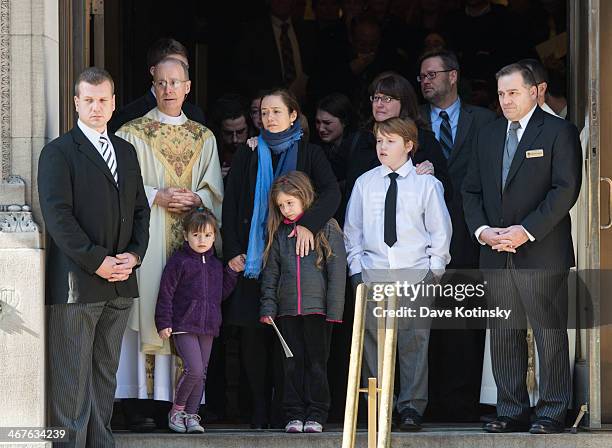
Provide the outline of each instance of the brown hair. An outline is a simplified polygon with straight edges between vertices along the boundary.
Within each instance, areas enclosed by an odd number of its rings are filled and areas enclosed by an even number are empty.
[[[115,94],[114,93],[114,83],[112,78],[110,74],[105,70],[101,68],[93,66],[95,67],[89,67],[83,70],[78,77],[75,82],[74,89],[74,95],[78,97],[79,95],[79,87],[82,82],[92,85],[96,86],[108,81],[111,86],[111,93]]]
[[[298,119],[302,115],[298,101],[294,94],[288,90],[283,88],[276,88],[265,92],[261,97],[262,102],[264,98],[270,96],[279,96],[284,104],[288,109],[289,114],[295,111],[297,114]]]
[[[308,210],[312,205],[316,199],[316,195],[310,179],[307,175],[299,171],[291,171],[275,180],[271,188],[270,193],[269,207],[267,229],[267,242],[264,254],[264,262],[267,260],[275,235],[284,218],[277,204],[278,195],[282,193],[299,199],[302,203],[304,211]],[[315,234],[315,251],[317,255],[315,264],[317,268],[321,269],[325,260],[334,256],[327,238],[321,229]],[[333,220],[339,232],[341,231],[335,220]]]
[[[413,120],[420,128],[428,128],[428,124],[421,118],[418,103],[417,95],[411,83],[404,77],[393,71],[388,71],[380,74],[373,80],[368,89],[371,97],[378,93],[387,95],[400,101],[401,106],[399,118],[407,118]],[[373,121],[373,117],[369,120]]]
[[[218,235],[218,228],[216,219],[211,210],[205,207],[197,207],[199,208],[194,208],[186,214],[182,221],[183,228],[184,232],[189,233],[203,231],[208,225],[214,230],[215,235]]]
[[[529,87],[537,86],[535,78],[533,73],[528,66],[524,65],[520,63],[513,63],[505,66],[496,73],[496,80],[499,80],[501,77],[510,75],[516,73],[520,73],[522,77],[524,86]]]
[[[173,38],[161,38],[149,47],[146,58],[147,60],[147,70],[156,65],[165,58],[171,55],[181,55],[188,60],[188,52],[185,46]]]
[[[409,118],[405,118],[393,117],[381,122],[376,122],[374,125],[373,132],[375,136],[379,133],[383,135],[396,134],[400,136],[405,142],[411,141],[413,144],[413,148],[410,152],[409,157],[412,157],[418,148],[418,129],[414,121]]]

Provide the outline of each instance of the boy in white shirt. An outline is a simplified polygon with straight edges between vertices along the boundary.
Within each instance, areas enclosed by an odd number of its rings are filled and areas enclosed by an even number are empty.
[[[442,275],[450,259],[449,249],[452,232],[451,220],[445,204],[442,184],[432,175],[417,175],[410,156],[417,150],[418,132],[415,123],[410,119],[392,118],[375,124],[374,131],[377,142],[376,149],[381,165],[365,173],[357,179],[348,204],[344,229],[349,271],[353,287],[362,282],[361,273],[366,270],[410,270],[411,283],[429,283]],[[400,377],[400,391],[397,401],[397,410],[400,416],[400,429],[413,431],[421,429],[422,416],[427,404],[428,376],[427,354],[428,350],[429,328],[419,328],[398,331],[398,346]],[[366,378],[377,371],[376,327],[372,323],[371,308],[368,308],[364,346],[365,361],[364,372]]]

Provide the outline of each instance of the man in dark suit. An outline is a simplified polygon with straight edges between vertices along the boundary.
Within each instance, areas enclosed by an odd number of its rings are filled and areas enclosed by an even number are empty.
[[[261,89],[267,89],[281,86],[289,88],[300,100],[304,100],[308,78],[314,65],[316,32],[314,24],[291,18],[295,7],[295,0],[270,0],[270,14],[266,17],[251,24],[247,28],[247,33],[238,45],[235,53],[234,66],[236,81],[247,90],[243,93],[251,94]]]
[[[68,428],[69,434],[69,447],[101,446],[112,447],[114,443],[110,424],[112,413],[121,341],[127,322],[133,298],[138,296],[138,285],[133,271],[145,256],[149,235],[149,210],[135,150],[129,143],[107,132],[107,123],[114,109],[113,79],[102,69],[92,67],[83,71],[76,82],[74,102],[79,117],[78,124],[71,131],[46,145],[40,155],[38,171],[38,191],[47,234],[46,288],[48,353],[48,426]]]
[[[109,132],[114,133],[126,123],[145,115],[151,110],[157,107],[157,101],[152,87],[144,95],[120,109],[112,118],[108,124]],[[162,38],[155,42],[149,49],[147,53],[147,63],[151,77],[153,77],[155,66],[165,58],[170,57],[177,59],[185,63],[189,68],[187,48],[179,42],[171,38]],[[205,117],[203,112],[199,106],[184,101],[182,109],[188,118],[205,125]]]
[[[496,118],[492,111],[465,103],[458,97],[459,65],[456,55],[448,50],[434,50],[423,55],[420,59],[420,70],[418,78],[423,96],[428,103],[421,106],[421,117],[429,123],[447,158],[448,171],[453,187],[452,199],[447,202],[453,226],[453,233],[450,247],[451,261],[447,268],[453,270],[474,270],[478,268],[478,245],[469,233],[464,216],[461,188],[473,151],[477,133]],[[432,331],[430,341],[430,410],[432,417],[449,421],[469,421],[478,419],[479,401],[484,343],[484,333],[481,329],[452,330],[441,329]],[[464,283],[470,279],[458,271],[452,278],[446,277],[449,281]]]
[[[481,244],[480,265],[487,281],[489,307],[511,310],[511,320],[490,319],[492,368],[497,388],[497,419],[485,425],[487,432],[506,432],[529,431],[535,434],[562,432],[571,394],[567,330],[567,276],[569,268],[575,265],[569,211],[577,199],[581,182],[581,153],[578,130],[572,124],[542,111],[537,104],[537,86],[531,70],[521,65],[513,63],[497,72],[498,96],[504,116],[480,131],[471,164],[463,186],[464,209],[469,230]],[[527,319],[531,325],[538,350],[540,369],[539,398],[535,408],[536,420],[529,426],[530,402],[525,378],[528,366],[526,332]]]

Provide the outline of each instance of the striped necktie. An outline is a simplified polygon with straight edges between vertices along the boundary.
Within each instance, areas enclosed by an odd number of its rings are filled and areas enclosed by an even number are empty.
[[[443,110],[438,114],[442,120],[440,127],[440,135],[439,139],[445,156],[447,159],[450,157],[453,145],[453,140],[451,127],[448,113]]]
[[[102,156],[108,167],[114,179],[116,184],[118,184],[117,165],[115,155],[111,148],[110,143],[107,137],[101,135],[99,141]]]

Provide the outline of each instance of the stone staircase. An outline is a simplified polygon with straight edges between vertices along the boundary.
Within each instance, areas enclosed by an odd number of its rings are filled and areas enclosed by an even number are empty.
[[[392,433],[392,448],[550,448],[612,448],[612,432],[600,431],[582,431],[577,434],[566,433],[554,435],[531,435],[526,433],[506,434],[489,434],[474,426],[461,426],[425,425],[424,431],[416,433]],[[245,429],[224,429],[212,426],[207,428],[207,434],[188,435],[160,432],[141,434],[119,431],[115,433],[118,448],[295,448],[340,448],[342,439],[341,427],[333,427],[321,434],[286,434],[278,430],[256,431]],[[357,436],[356,448],[367,448],[367,432],[360,430]]]

